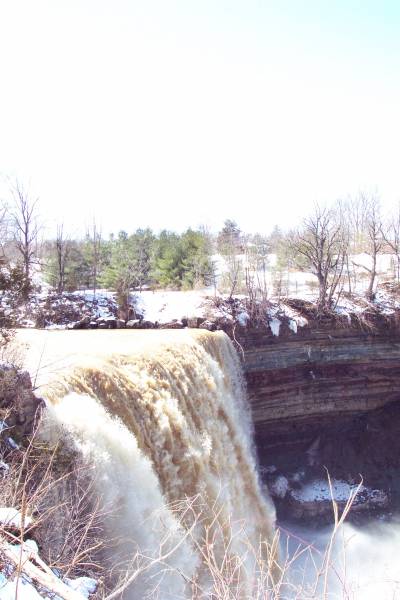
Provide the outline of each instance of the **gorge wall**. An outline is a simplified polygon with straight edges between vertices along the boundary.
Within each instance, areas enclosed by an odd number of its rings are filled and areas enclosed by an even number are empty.
[[[394,474],[399,467],[400,445],[396,429],[400,419],[400,335],[396,316],[382,317],[374,323],[364,324],[340,320],[324,323],[312,322],[295,333],[283,323],[278,337],[265,325],[237,328],[235,336],[243,350],[243,359],[249,400],[252,408],[256,442],[261,466],[274,464],[283,469],[296,469],[306,464],[317,469],[326,466],[334,475],[344,477],[357,477],[360,472],[370,483],[393,489]]]

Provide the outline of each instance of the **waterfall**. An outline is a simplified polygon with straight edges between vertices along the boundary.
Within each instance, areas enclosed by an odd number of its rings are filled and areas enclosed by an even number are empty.
[[[104,504],[116,508],[105,524],[108,536],[119,539],[126,559],[136,552],[152,559],[160,552],[168,555],[161,566],[156,563],[133,582],[124,598],[139,599],[147,595],[165,600],[191,597],[191,591],[196,584],[197,597],[205,597],[214,584],[209,561],[225,568],[232,556],[240,557],[243,564],[233,579],[240,596],[251,597],[259,564],[256,559],[261,541],[265,550],[272,543],[275,517],[272,504],[260,488],[252,444],[252,426],[245,396],[239,360],[231,342],[224,333],[193,330],[178,331],[24,332],[22,338],[29,345],[28,360],[32,371],[37,370],[39,392],[46,400],[49,425],[48,430],[67,433],[75,449],[95,471],[96,492]],[[204,544],[213,550],[210,554],[204,555]]]

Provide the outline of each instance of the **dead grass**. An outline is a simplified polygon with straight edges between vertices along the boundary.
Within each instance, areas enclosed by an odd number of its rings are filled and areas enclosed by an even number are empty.
[[[105,548],[110,544],[105,533],[104,524],[109,512],[101,503],[95,492],[93,473],[89,465],[85,464],[82,459],[60,444],[52,448],[41,442],[36,430],[20,449],[12,449],[2,440],[0,444],[0,459],[9,466],[0,483],[0,506],[13,507],[21,512],[23,519],[21,530],[16,532],[6,526],[0,526],[0,540],[22,543],[26,539],[34,539],[38,544],[41,558],[49,569],[54,569],[64,577],[88,576],[105,582],[109,586]],[[25,525],[27,515],[32,518],[32,524]],[[20,564],[17,568],[17,577],[21,568]]]

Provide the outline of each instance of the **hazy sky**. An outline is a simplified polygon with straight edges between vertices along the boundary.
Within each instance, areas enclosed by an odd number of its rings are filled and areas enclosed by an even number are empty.
[[[218,230],[225,218],[235,218],[245,230],[267,231],[276,223],[293,225],[314,201],[328,201],[377,186],[384,201],[392,204],[400,198],[399,161],[400,127],[400,2],[380,0],[180,0],[0,0],[0,174],[5,177],[18,175],[40,199],[41,214],[51,223],[62,219],[72,228],[82,228],[95,212],[105,231],[145,227],[178,229],[204,224]]]

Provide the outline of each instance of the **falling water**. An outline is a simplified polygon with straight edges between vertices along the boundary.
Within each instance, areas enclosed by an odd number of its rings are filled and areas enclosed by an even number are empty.
[[[127,559],[135,550],[148,557],[155,557],[159,552],[168,554],[157,576],[157,565],[135,580],[126,596],[135,600],[149,594],[162,600],[191,597],[194,581],[204,595],[216,582],[211,563],[234,571],[230,557],[240,557],[243,566],[231,577],[239,595],[251,596],[255,572],[260,564],[256,559],[260,541],[271,544],[274,530],[274,511],[270,502],[261,492],[256,471],[251,439],[251,422],[245,399],[238,356],[226,334],[194,331],[45,332],[24,332],[20,337],[29,344],[28,362],[47,404],[52,430],[67,430],[75,448],[95,468],[97,493],[105,505],[119,507],[107,521],[108,535],[119,538]]]

